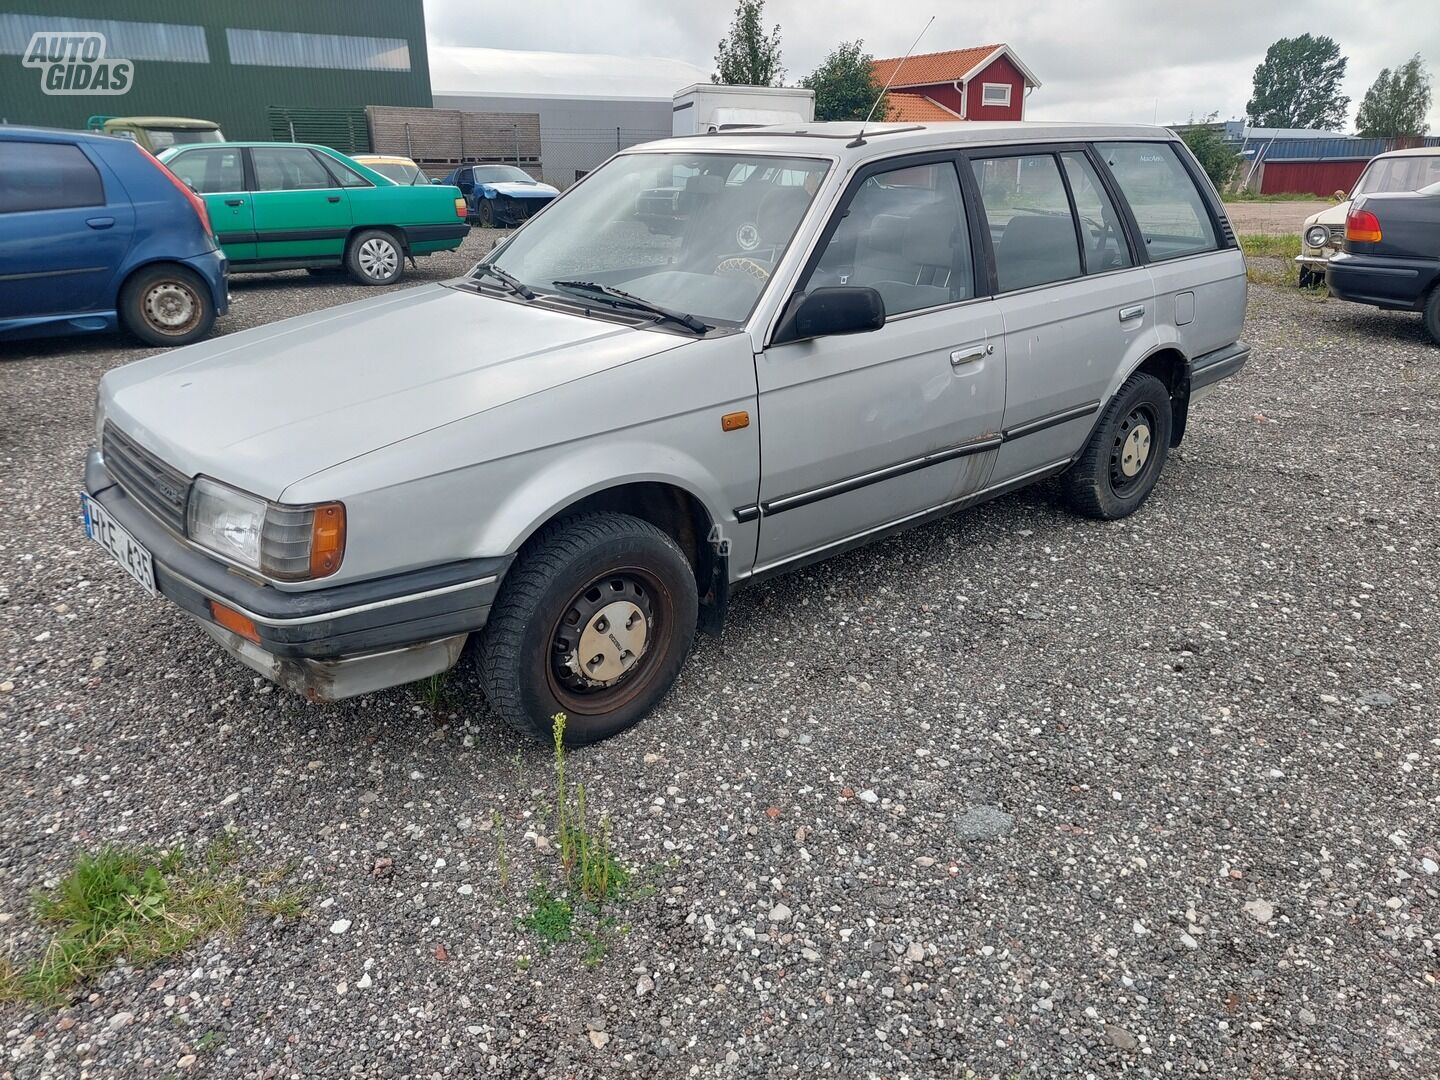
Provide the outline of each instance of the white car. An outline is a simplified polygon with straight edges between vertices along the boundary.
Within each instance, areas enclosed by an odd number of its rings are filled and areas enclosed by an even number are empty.
[[[1440,181],[1440,147],[1420,147],[1394,151],[1379,155],[1369,162],[1347,199],[1312,215],[1304,221],[1301,234],[1301,254],[1295,259],[1299,266],[1299,286],[1310,287],[1323,283],[1328,262],[1342,247],[1345,237],[1345,225],[1352,200],[1361,195],[1383,192],[1414,191]]]

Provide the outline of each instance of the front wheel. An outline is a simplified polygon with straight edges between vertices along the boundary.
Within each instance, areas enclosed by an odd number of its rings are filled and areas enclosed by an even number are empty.
[[[493,205],[491,200],[482,198],[479,202],[477,214],[479,225],[484,228],[493,228],[495,225],[495,214]]]
[[[479,672],[486,696],[504,720],[518,731],[549,742],[555,713],[566,713],[565,744],[574,746],[590,744],[629,728],[643,718],[671,687],[693,642],[699,608],[694,571],[674,540],[650,523],[620,513],[595,513],[568,518],[545,527],[524,548],[503,584],[480,641]]]
[[[403,253],[399,243],[392,234],[379,230],[367,230],[353,237],[346,251],[346,266],[353,278],[361,284],[370,285],[388,285],[399,281],[403,273]]]
[[[1110,521],[1130,515],[1142,505],[1157,481],[1168,454],[1172,425],[1171,401],[1167,388],[1157,377],[1139,372],[1128,379],[1108,405],[1075,465],[1062,477],[1067,504],[1076,514]]]
[[[143,268],[126,281],[119,295],[119,316],[126,328],[146,344],[160,346],[181,346],[197,341],[209,334],[216,316],[214,302],[208,287],[199,275],[181,266],[161,264]]]

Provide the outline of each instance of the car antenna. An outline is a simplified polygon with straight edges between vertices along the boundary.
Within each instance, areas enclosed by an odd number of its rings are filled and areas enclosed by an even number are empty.
[[[866,144],[864,137],[864,127],[869,124],[875,110],[883,99],[903,66],[904,62],[908,59],[920,40],[933,22],[936,17],[932,15],[905,55],[901,59],[885,85],[877,96],[856,138],[845,146],[849,148],[857,148]]]

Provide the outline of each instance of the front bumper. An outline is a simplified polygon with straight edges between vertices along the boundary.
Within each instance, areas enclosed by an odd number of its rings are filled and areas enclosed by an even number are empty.
[[[1393,256],[1358,254],[1343,251],[1330,261],[1326,270],[1326,282],[1331,294],[1340,299],[1395,310],[1419,310],[1430,288],[1440,277],[1440,259],[1405,258]]]
[[[157,591],[200,623],[230,654],[267,677],[314,700],[336,700],[425,677],[453,666],[468,634],[483,627],[512,556],[466,560],[374,579],[300,592],[285,592],[236,571],[184,542],[124,491],[105,467],[99,451],[91,449],[85,467],[85,490],[152,553]],[[254,643],[216,624],[210,607],[213,600],[253,621],[259,641]]]

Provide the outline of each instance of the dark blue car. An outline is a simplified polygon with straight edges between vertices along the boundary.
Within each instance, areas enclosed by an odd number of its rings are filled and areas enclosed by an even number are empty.
[[[104,135],[0,126],[0,339],[112,330],[119,324],[150,345],[183,345],[204,337],[228,306],[226,258],[215,241],[203,201],[151,155],[132,142]]]

